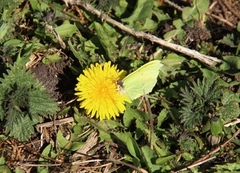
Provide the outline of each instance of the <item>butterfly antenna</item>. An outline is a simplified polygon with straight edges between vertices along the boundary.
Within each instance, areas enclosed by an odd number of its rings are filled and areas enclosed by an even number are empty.
[[[149,100],[145,93],[144,94],[143,96],[146,102],[146,104],[147,110],[149,114],[150,124],[150,130],[149,128],[150,134],[150,148],[153,149],[153,129],[154,131],[153,126],[153,118],[151,109],[150,105]]]

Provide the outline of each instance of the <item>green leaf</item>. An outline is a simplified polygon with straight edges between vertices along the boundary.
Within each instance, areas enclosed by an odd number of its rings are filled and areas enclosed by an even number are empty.
[[[141,21],[143,22],[149,17],[151,17],[151,12],[153,5],[153,0],[137,0],[137,2],[134,8],[134,10],[131,15],[130,17],[122,19],[123,22],[128,22],[129,24],[133,24],[137,21]]]
[[[228,34],[221,39],[217,41],[219,42],[217,43],[220,43],[224,45],[226,45],[232,48],[236,48],[237,46],[236,44],[235,46],[235,42],[234,44],[235,40],[233,32],[232,34]]]
[[[196,7],[185,7],[184,9],[183,7],[182,18],[184,22],[188,22],[194,19],[197,20],[199,20],[199,15],[198,11]]]
[[[2,23],[1,27],[0,28],[0,40],[4,38],[4,37],[7,33],[9,31],[10,27],[7,23]]]
[[[151,31],[155,31],[158,26],[158,23],[151,19],[147,18],[142,28],[140,29],[142,30]]]
[[[203,125],[202,129],[202,133],[204,133],[210,130],[210,121],[207,121],[205,125]]]
[[[119,4],[118,5],[114,7],[115,11],[115,15],[120,18],[126,11],[127,13],[127,8],[129,4],[130,3],[125,0],[119,0]]]
[[[59,147],[63,149],[64,148],[69,144],[69,141],[64,137],[62,132],[61,131],[60,129],[57,134],[57,143]],[[67,148],[69,148],[68,146]]]
[[[150,137],[149,125],[148,127],[145,122],[146,121],[142,121],[137,119],[136,122],[136,126],[138,131],[142,131],[140,132],[146,134],[149,139]]]
[[[217,165],[217,170],[221,171],[222,172],[239,172],[240,170],[240,164],[238,163],[228,163],[221,165]]]
[[[0,157],[0,172],[5,173],[11,173],[11,171],[5,163],[5,161],[4,157]]]
[[[85,51],[90,52],[90,54],[94,54],[96,50],[97,50],[101,48],[101,44],[98,38],[98,36],[93,36],[91,39],[85,42],[84,41],[84,45]]]
[[[169,66],[175,66],[183,64],[181,63],[183,62],[187,59],[177,54],[173,53],[170,53],[161,61],[164,65]]]
[[[26,172],[22,170],[17,167],[15,170],[15,173],[24,173]]]
[[[139,119],[137,120],[143,121],[147,120],[147,118],[146,114],[141,111],[134,109],[133,110],[129,104],[127,104],[125,114],[124,112],[123,119],[123,123],[125,127],[129,127],[131,124],[131,122],[135,119]],[[137,102],[136,100],[135,102],[131,103],[133,104]]]
[[[118,127],[125,127],[123,125],[115,120],[110,120],[112,119],[108,120],[103,120],[99,122],[98,123],[99,126],[104,127],[102,128],[106,130],[113,129],[114,129]]]
[[[182,29],[174,29],[176,30],[172,30],[168,32],[163,36],[165,40],[170,41],[168,40],[172,40],[176,38],[180,41],[182,41],[185,35],[185,31]]]
[[[157,120],[157,127],[160,127],[164,121],[167,117],[168,113],[168,110],[167,109],[163,109],[163,111],[162,109],[158,117],[157,118],[158,122]]]
[[[112,141],[111,132],[111,131],[115,130],[115,129],[120,127],[124,127],[123,125],[113,120],[103,120],[99,122],[98,123],[96,127],[96,129],[97,127],[99,132],[99,136],[101,140],[102,141]]]
[[[47,64],[47,65],[61,61],[62,58],[56,53],[55,54],[49,55],[43,58],[42,62],[45,64]]]
[[[104,25],[100,25],[102,24],[95,22],[93,23],[97,34],[98,40],[100,42],[106,53],[109,58],[113,60],[111,61],[115,61],[115,59],[117,51],[117,46],[116,44],[117,40],[116,33],[115,29],[114,29],[107,24],[105,22]]]
[[[231,91],[227,90],[225,90],[221,99],[221,101],[223,105],[219,107],[217,111],[219,116],[220,116],[223,121],[224,119],[224,123],[227,123],[238,117],[240,113],[239,102],[239,95],[237,95]]]
[[[72,126],[72,130],[71,139],[69,140],[74,141],[78,139],[79,139],[79,133],[80,135],[83,131],[83,127],[79,124],[74,125]]]
[[[181,29],[184,25],[183,21],[180,19],[175,20],[173,21],[173,25],[178,29]]]
[[[22,117],[21,115],[14,121],[13,122],[11,128],[10,125],[10,121],[7,123],[9,123],[6,127],[6,131],[7,133],[10,132],[9,135],[14,137],[21,141],[27,141],[30,136],[34,133],[34,129],[33,127],[34,123],[32,121],[29,116]],[[7,118],[8,120],[11,118]],[[13,119],[12,117],[11,119]]]
[[[31,0],[29,1],[32,9],[36,11],[40,11],[41,9],[40,10],[40,5],[38,1],[39,0]]]
[[[71,106],[68,106],[64,108],[57,114],[60,115],[66,115],[69,111],[71,108]]]
[[[4,46],[15,46],[22,47],[24,44],[21,40],[17,39],[13,39],[6,41],[4,44]]]
[[[48,163],[48,160],[45,158],[49,158],[49,157],[54,159],[57,155],[57,154],[53,152],[53,149],[51,144],[50,144],[48,145],[44,148],[44,149],[42,153],[43,154],[41,155],[46,157],[41,157],[39,158],[39,162],[43,164],[44,162]],[[48,167],[37,167],[37,169],[38,173],[48,173],[49,171]]]
[[[127,22],[128,24],[136,29],[139,28],[141,28],[141,25],[144,25],[146,21],[147,18],[151,18],[152,14],[153,0],[137,0],[137,2],[134,8],[134,10],[131,15],[127,18],[121,19],[123,22]]]
[[[232,101],[239,102],[240,101],[239,98],[239,94],[237,94],[229,90],[224,90],[223,95],[221,99],[222,104],[225,105],[226,105],[232,102]]]
[[[53,150],[52,145],[50,144],[48,145],[44,148],[44,149],[42,153],[42,156],[47,156],[51,158],[55,158],[57,155]],[[48,161],[46,158],[48,157],[41,157],[40,156],[39,161]]]
[[[148,146],[144,145],[146,146],[141,147],[141,151],[142,149],[143,156],[146,161],[146,166],[147,164],[148,170],[151,170],[149,171],[154,172],[159,171],[159,166],[154,164],[153,161],[154,160],[156,159],[156,154],[155,156],[154,150],[153,150]]]
[[[78,149],[86,144],[85,142],[73,142],[71,145],[69,150],[73,151],[77,151]]]
[[[185,152],[182,154],[182,157],[187,161],[191,161],[194,157],[192,154]]]
[[[206,14],[205,13],[208,9],[209,4],[209,0],[194,0],[193,3],[193,7],[186,7],[183,9],[182,16],[184,22],[188,22],[192,20],[197,20],[197,21],[201,20],[201,17]]]
[[[197,9],[200,14],[203,15],[206,11],[207,13],[207,11],[209,7],[209,0],[195,0],[193,1],[194,5],[194,7],[195,5]]]
[[[240,32],[240,22],[238,22],[237,29],[238,32]]]
[[[138,163],[141,159],[142,161],[142,154],[137,142],[132,138],[131,133],[127,132],[123,133],[115,133],[116,137],[123,142],[123,145],[124,143],[127,147],[128,151],[134,158],[138,160]]]
[[[99,132],[100,142],[105,141],[112,141],[112,138],[109,132],[108,134],[107,132],[100,129],[99,128]]]
[[[219,119],[215,119],[217,120],[213,119],[210,124],[210,127],[211,133],[213,136],[217,136],[221,134],[223,131],[223,124],[221,120]]]
[[[222,64],[220,66],[221,69],[227,71],[229,71],[231,74],[238,73],[240,68],[240,60],[239,56],[224,56],[223,59],[224,60]]]
[[[163,36],[165,40],[171,40],[175,38],[176,38],[180,41],[182,41],[184,39],[185,35],[185,30],[182,29],[182,26],[184,26],[184,24],[182,20],[180,19],[176,19],[178,20],[174,20],[173,23],[173,25],[177,28],[175,29],[170,31],[165,34],[163,35],[165,36]]]
[[[56,32],[61,36],[59,37],[70,37],[77,31],[77,27],[74,25],[69,23],[68,19],[67,21],[63,21],[65,22],[61,25],[55,28]]]
[[[166,163],[167,162],[168,162],[176,157],[176,155],[171,155],[167,156],[159,158],[156,159],[156,164],[158,165],[162,165]]]
[[[70,49],[73,54],[79,61],[79,62],[83,63],[81,62],[85,62],[85,59],[87,59],[87,54],[83,49],[82,47],[78,48],[81,50],[76,50],[73,44],[70,40],[68,40],[68,44]]]
[[[209,80],[213,80],[214,81],[219,78],[219,74],[215,72],[205,68],[201,68],[200,70],[202,71],[204,77],[208,79]]]
[[[52,115],[56,113],[59,109],[57,103],[53,101],[53,100],[50,96],[46,91],[44,88],[39,87],[39,92],[34,91],[29,93],[29,110],[31,114],[35,116],[37,115],[41,115],[46,117],[48,115]]]

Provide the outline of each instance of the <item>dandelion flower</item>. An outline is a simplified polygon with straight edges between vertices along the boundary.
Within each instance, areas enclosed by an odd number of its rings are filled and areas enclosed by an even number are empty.
[[[126,108],[125,106],[125,102],[132,102],[127,97],[123,95],[119,92],[118,87],[117,81],[121,80],[124,76],[126,71],[121,70],[120,72],[115,65],[111,66],[111,62],[108,62],[101,65],[97,63],[95,65],[91,65],[90,68],[85,69],[81,75],[77,78],[78,82],[75,89],[76,93],[75,94],[79,98],[76,100],[80,101],[80,108],[85,108],[87,114],[91,116],[91,118],[95,116],[101,120],[106,119],[116,118],[119,114],[124,112]]]

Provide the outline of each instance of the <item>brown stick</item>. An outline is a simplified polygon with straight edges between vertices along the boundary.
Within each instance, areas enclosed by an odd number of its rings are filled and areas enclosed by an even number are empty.
[[[198,51],[187,48],[173,43],[168,42],[164,40],[153,35],[142,32],[136,31],[135,30],[128,27],[119,22],[116,21],[104,14],[103,14],[99,11],[90,5],[84,2],[80,1],[68,0],[64,0],[64,1],[67,5],[70,4],[76,4],[81,6],[88,11],[96,15],[100,18],[109,23],[130,34],[138,38],[143,38],[151,41],[152,42],[156,43],[164,47],[166,47],[175,51],[181,53],[198,60],[212,67],[217,63],[220,63],[223,62],[215,57],[208,56],[200,53]]]
[[[229,143],[240,133],[240,129],[238,129],[233,135],[233,136],[221,145],[219,146],[215,149],[205,156],[194,162],[194,163],[187,167],[180,170],[173,172],[176,173],[187,170],[188,169],[189,169],[202,164],[206,162],[216,158],[215,156],[211,157],[211,156],[217,152],[222,148],[224,147]]]

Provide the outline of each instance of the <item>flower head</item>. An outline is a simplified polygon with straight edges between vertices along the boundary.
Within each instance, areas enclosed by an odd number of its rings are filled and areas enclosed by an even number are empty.
[[[120,72],[115,65],[111,66],[111,62],[107,62],[102,65],[98,64],[92,65],[88,68],[83,71],[84,74],[82,74],[77,78],[78,82],[75,89],[76,93],[74,94],[78,96],[78,101],[81,101],[80,106],[81,108],[85,108],[87,114],[90,114],[91,118],[95,116],[101,120],[106,119],[116,118],[119,114],[124,112],[126,108],[125,106],[125,102],[131,102],[127,97],[121,94],[118,90],[118,86],[117,81],[121,80],[124,76],[126,71],[121,70]]]

